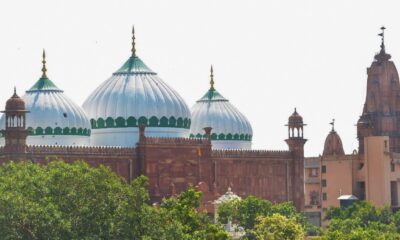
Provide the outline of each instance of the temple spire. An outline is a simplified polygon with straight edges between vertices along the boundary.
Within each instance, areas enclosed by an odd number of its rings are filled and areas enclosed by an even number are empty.
[[[211,64],[210,75],[210,90],[214,91],[215,90],[214,85],[214,78],[213,71],[213,67]]]
[[[43,78],[47,77],[46,72],[47,72],[46,65],[46,56],[45,51],[43,48],[42,61],[42,76]]]
[[[136,53],[135,42],[135,35],[134,26],[132,26],[132,47],[131,51],[132,53],[132,57],[136,57]]]

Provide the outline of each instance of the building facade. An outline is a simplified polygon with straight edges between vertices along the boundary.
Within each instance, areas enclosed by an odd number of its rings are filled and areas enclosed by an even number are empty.
[[[382,40],[380,52],[374,56],[374,60],[367,70],[367,87],[366,98],[363,110],[357,124],[357,135],[359,143],[359,148],[350,154],[345,154],[340,136],[334,129],[334,123],[331,131],[326,138],[322,155],[305,159],[305,210],[310,219],[318,224],[327,225],[323,215],[329,207],[340,207],[339,197],[345,195],[353,195],[360,200],[366,200],[377,206],[390,206],[394,209],[399,208],[400,178],[399,152],[400,126],[400,89],[398,73],[390,55],[386,53],[384,41],[384,27],[382,27]]]

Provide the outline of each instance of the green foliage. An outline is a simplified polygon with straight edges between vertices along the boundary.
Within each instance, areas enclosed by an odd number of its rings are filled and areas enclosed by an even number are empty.
[[[400,216],[399,213],[392,213],[389,207],[378,208],[364,201],[361,201],[346,208],[332,208],[328,210],[326,217],[331,222],[326,233],[325,238],[330,240],[337,239],[352,239],[356,240],[377,239],[400,239],[399,228],[398,229],[399,224],[398,220]]]
[[[211,219],[204,213],[199,213],[197,209],[199,209],[201,193],[196,191],[191,186],[187,191],[183,192],[177,196],[168,199],[164,199],[160,206],[160,210],[165,218],[166,222],[173,222],[173,226],[179,226],[180,230],[179,230],[182,234],[178,239],[196,239],[200,240],[205,239],[214,240],[223,240],[228,239],[228,235],[219,227],[211,223]]]
[[[258,223],[258,219],[262,219],[266,217],[272,217],[274,214],[282,216],[291,221],[293,221],[297,224],[305,231],[313,233],[315,235],[321,233],[320,229],[310,224],[306,219],[303,214],[299,213],[293,205],[292,203],[288,202],[277,204],[273,204],[269,201],[259,198],[253,196],[249,196],[240,201],[234,201],[223,203],[218,206],[218,221],[224,224],[228,222],[229,220],[245,229],[246,233],[246,239],[255,239],[254,231]]]
[[[200,193],[190,189],[174,198],[164,200],[161,207],[154,207],[150,205],[147,189],[147,178],[139,177],[129,184],[105,167],[91,168],[86,163],[80,162],[69,164],[59,161],[52,161],[46,165],[42,165],[25,162],[19,163],[11,162],[0,167],[0,227],[1,239],[198,239],[223,240],[228,239],[227,234],[217,225],[213,225],[205,214],[199,213],[196,209],[200,203]]]
[[[270,216],[261,216],[257,217],[257,222],[253,230],[251,231],[257,240],[300,240],[304,239],[304,231],[300,224],[298,224],[294,218],[288,218],[280,214],[275,213]]]

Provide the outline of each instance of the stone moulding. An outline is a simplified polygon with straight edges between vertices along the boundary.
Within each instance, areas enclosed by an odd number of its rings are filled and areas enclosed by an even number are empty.
[[[251,141],[252,139],[252,135],[248,134],[237,134],[239,133],[233,134],[230,133],[226,134],[222,133],[218,134],[216,133],[212,133],[211,136],[211,140],[215,140],[230,141]],[[190,134],[190,137],[193,138],[197,138],[206,137],[206,135],[198,133],[199,134],[193,135],[195,134]]]
[[[148,127],[160,127],[179,128],[190,129],[191,121],[189,118],[182,118],[180,117],[176,118],[172,116],[168,118],[164,116],[165,117],[158,118],[155,116],[148,118],[143,116],[138,118],[131,116],[126,119],[122,117],[112,118],[112,117],[93,119],[90,120],[91,125],[92,129],[116,128],[137,127],[142,124]]]
[[[188,145],[194,145],[192,144],[201,145],[210,144],[210,143],[209,139],[205,138],[173,138],[153,137],[146,137],[143,143],[146,144],[169,144]]]
[[[125,148],[119,147],[103,146],[99,147],[91,146],[48,146],[36,145],[34,146],[27,146],[26,153],[37,154],[59,154],[64,155],[62,154],[75,155],[98,155],[119,156],[123,155],[136,156],[136,148]],[[0,151],[4,148],[0,148]]]
[[[291,152],[290,151],[282,150],[212,150],[211,157],[225,158],[223,157],[232,158],[255,157],[260,158],[266,157],[269,158],[274,157],[287,158],[291,156]]]

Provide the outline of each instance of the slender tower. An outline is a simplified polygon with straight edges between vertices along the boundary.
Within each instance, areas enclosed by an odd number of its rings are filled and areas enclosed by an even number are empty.
[[[5,151],[10,154],[14,154],[25,153],[26,149],[26,141],[28,133],[26,129],[26,113],[28,112],[25,107],[25,102],[17,95],[15,87],[14,89],[14,93],[12,97],[6,102],[6,107],[5,111],[1,111],[6,114],[5,115],[6,120],[5,123],[6,124],[4,132],[5,138]]]
[[[287,126],[288,128],[288,139],[285,140],[289,147],[289,150],[292,152],[293,160],[288,166],[287,176],[289,180],[288,183],[288,192],[289,196],[288,199],[293,202],[295,206],[299,211],[303,210],[304,206],[304,146],[307,140],[308,139],[304,139],[304,133],[303,129],[306,124],[303,123],[303,119],[297,112],[296,107],[293,113],[289,118]]]
[[[390,60],[391,56],[386,53],[385,44],[385,37],[384,33],[385,27],[381,27],[381,33],[378,34],[381,38],[380,52],[374,56],[374,60],[369,68],[367,68],[367,90],[365,102],[362,114],[359,119],[357,125],[357,134],[359,142],[359,153],[364,155],[364,137],[371,136],[389,136],[390,141],[390,151],[400,152],[400,86],[398,73],[394,63]]]

